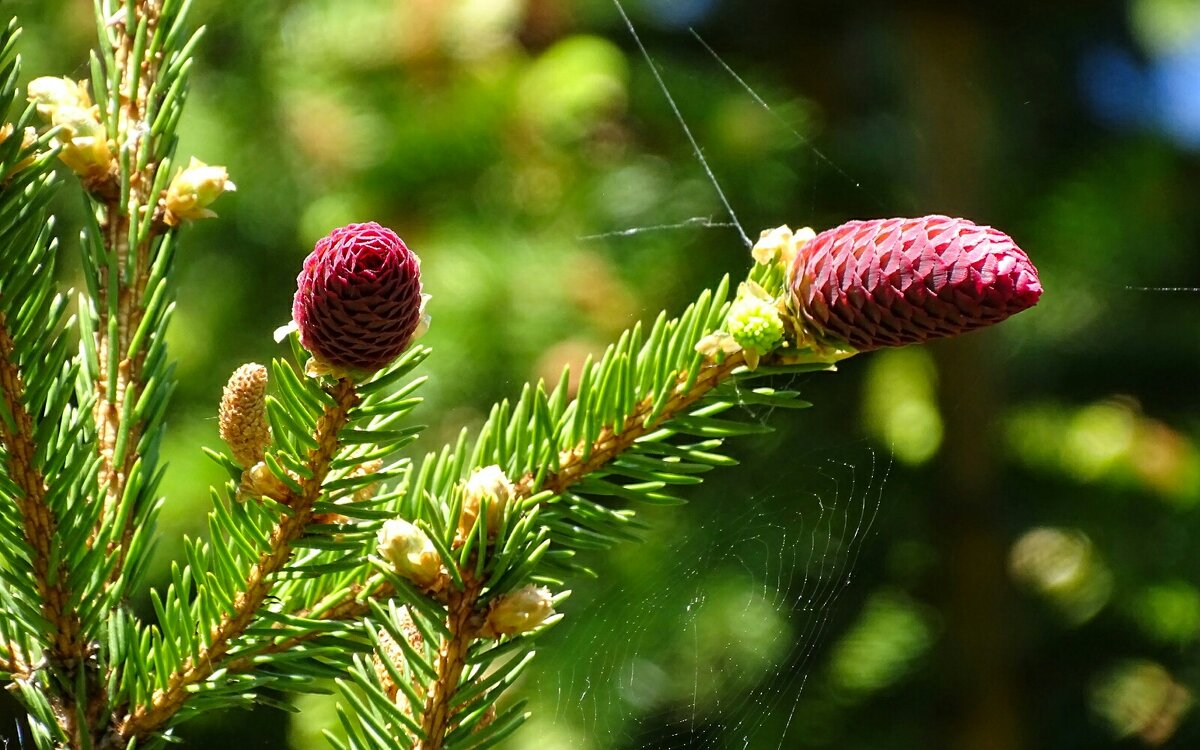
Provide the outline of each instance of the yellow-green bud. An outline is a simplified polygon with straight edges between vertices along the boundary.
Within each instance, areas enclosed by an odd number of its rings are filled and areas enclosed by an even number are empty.
[[[740,285],[738,295],[730,307],[726,320],[726,327],[731,337],[746,353],[752,367],[756,364],[757,358],[772,351],[782,342],[785,328],[777,303],[759,287],[751,282]]]
[[[758,264],[767,265],[779,261],[786,247],[791,244],[792,232],[788,226],[783,225],[776,228],[762,231],[759,239],[753,247],[751,252],[754,259]]]
[[[82,177],[94,177],[108,173],[114,158],[103,127],[97,119],[93,110],[76,107],[64,107],[55,114],[54,124],[61,128],[54,140],[62,145],[59,157],[71,170]]]
[[[28,101],[33,102],[39,114],[52,124],[59,125],[58,115],[61,110],[74,108],[86,110],[92,108],[92,103],[84,85],[69,78],[39,77],[28,84]]]
[[[193,157],[186,169],[182,169],[172,180],[163,199],[163,204],[166,211],[164,219],[169,226],[176,226],[184,220],[192,220],[217,216],[208,208],[223,192],[236,190],[236,186],[229,178],[226,168],[222,166],[210,166]]]
[[[395,572],[425,591],[440,588],[447,576],[440,556],[424,531],[404,519],[393,519],[384,523],[379,532],[377,549],[380,556],[392,565]]]
[[[67,78],[39,77],[28,85],[28,98],[42,117],[53,126],[60,128],[55,137],[55,143],[61,146],[60,159],[74,172],[86,180],[95,180],[107,176],[113,167],[114,155],[109,145],[106,130],[100,121],[97,109],[93,105],[84,85]]]
[[[816,236],[815,231],[808,227],[804,227],[794,232],[786,224],[773,229],[763,230],[758,241],[752,249],[752,256],[758,264],[767,265],[779,263],[785,268],[790,269],[799,251]]]
[[[552,592],[545,588],[531,584],[500,597],[492,603],[481,632],[483,636],[496,638],[507,635],[513,635],[530,631],[544,623],[554,613]]]
[[[502,469],[497,464],[477,469],[468,479],[463,488],[463,502],[458,527],[459,536],[464,540],[470,532],[480,514],[483,504],[487,502],[487,530],[489,536],[494,536],[498,531],[501,519],[505,510],[512,500],[515,493],[514,486]]]

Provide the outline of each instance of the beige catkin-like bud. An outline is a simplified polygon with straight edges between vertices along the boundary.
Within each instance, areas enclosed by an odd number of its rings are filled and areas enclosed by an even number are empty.
[[[495,638],[527,632],[536,628],[554,614],[552,594],[547,588],[531,584],[500,597],[491,603],[485,622],[480,632],[482,636]]]
[[[105,129],[98,119],[94,108],[64,108],[55,115],[54,122],[60,129],[54,141],[62,146],[58,156],[72,171],[86,179],[97,179],[108,174],[113,165],[114,157],[113,151],[110,147]]]
[[[477,469],[468,479],[463,486],[463,502],[457,530],[459,540],[465,540],[479,517],[483,504],[487,502],[487,529],[489,537],[495,536],[506,508],[513,500],[515,489],[512,483],[502,469],[497,464]]]
[[[424,531],[404,519],[393,519],[385,522],[378,532],[377,547],[379,555],[392,565],[397,574],[411,581],[421,589],[431,591],[441,589],[448,577],[440,556]]]
[[[27,85],[28,99],[35,107],[40,115],[54,124],[56,115],[64,109],[73,108],[88,109],[93,106],[84,83],[75,81],[69,78],[47,77],[36,78]]]
[[[248,363],[235,370],[224,388],[219,410],[219,433],[221,438],[230,447],[233,457],[239,465],[249,468],[261,461],[271,438],[265,410],[265,396],[268,379],[267,368],[256,363]]]

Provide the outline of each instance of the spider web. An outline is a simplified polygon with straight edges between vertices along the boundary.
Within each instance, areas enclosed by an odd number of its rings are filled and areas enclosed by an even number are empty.
[[[891,459],[864,445],[805,458],[785,477],[753,479],[754,494],[746,500],[731,493],[667,512],[649,521],[653,531],[642,546],[619,551],[602,565],[598,582],[584,588],[563,608],[568,616],[547,638],[536,676],[520,690],[538,703],[531,726],[515,737],[514,747],[667,749],[714,748],[783,748],[797,745],[797,708],[820,648],[839,613],[839,602],[853,581],[856,564],[873,531],[891,466]]]

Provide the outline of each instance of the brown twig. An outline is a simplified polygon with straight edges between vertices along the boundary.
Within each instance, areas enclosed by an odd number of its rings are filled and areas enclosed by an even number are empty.
[[[0,440],[5,448],[7,474],[21,490],[13,499],[19,512],[25,535],[32,552],[30,563],[44,618],[54,625],[54,639],[47,645],[46,658],[49,665],[73,675],[88,654],[78,613],[71,603],[72,593],[69,571],[62,560],[52,566],[56,538],[57,520],[47,504],[45,479],[36,465],[33,421],[24,404],[24,384],[14,360],[14,344],[4,315],[0,312],[0,393],[8,413],[13,416],[14,431],[0,420]],[[64,730],[77,746],[80,727],[76,726],[75,696],[65,695],[60,699],[64,705],[57,706]],[[27,667],[10,671],[29,671]]]
[[[143,739],[163,726],[182,706],[190,694],[189,688],[211,676],[238,637],[251,625],[259,608],[270,593],[272,575],[282,569],[292,557],[292,545],[302,534],[312,517],[312,510],[321,492],[321,486],[339,446],[337,435],[348,419],[348,412],[358,400],[352,381],[342,378],[330,391],[334,402],[319,419],[315,433],[317,447],[309,453],[307,464],[312,477],[300,481],[302,493],[287,498],[289,513],[283,516],[269,536],[270,545],[250,571],[242,592],[236,597],[231,610],[211,632],[208,645],[197,656],[187,658],[167,680],[167,688],[155,692],[149,704],[136,707],[134,711],[115,725],[102,746],[123,748],[134,738]]]
[[[464,590],[453,589],[448,593],[447,616],[447,627],[451,637],[442,641],[439,648],[435,668],[437,674],[427,694],[421,717],[421,738],[414,750],[442,750],[447,731],[452,728],[450,721],[453,699],[460,683],[469,648],[478,634],[481,621],[476,605],[483,582],[470,577],[464,577]]]

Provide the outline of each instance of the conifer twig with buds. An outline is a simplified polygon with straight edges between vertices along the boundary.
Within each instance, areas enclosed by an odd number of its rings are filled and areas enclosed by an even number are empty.
[[[164,681],[166,688],[156,693],[150,703],[138,707],[114,728],[115,735],[122,739],[122,744],[136,738],[144,738],[172,717],[189,695],[189,688],[212,674],[233,643],[249,626],[258,609],[271,591],[271,577],[288,563],[293,553],[292,545],[303,533],[311,518],[325,478],[339,445],[337,437],[357,399],[352,381],[341,379],[329,392],[333,403],[320,418],[313,438],[316,445],[308,457],[309,476],[300,479],[298,491],[294,491],[282,501],[290,510],[272,530],[267,548],[250,570],[242,589],[234,601],[234,606],[208,635],[206,646],[198,653],[184,660]]]

